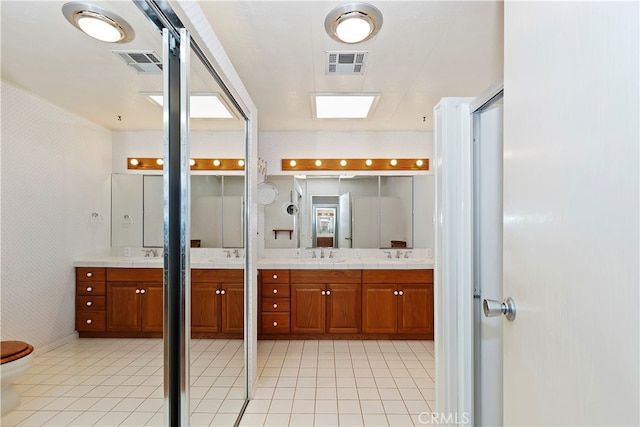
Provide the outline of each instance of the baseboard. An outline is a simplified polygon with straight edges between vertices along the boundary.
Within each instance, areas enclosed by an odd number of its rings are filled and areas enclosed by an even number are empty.
[[[63,345],[78,339],[79,337],[77,332],[74,333],[43,346],[39,346],[36,348],[34,348],[34,355],[40,355],[60,347]]]

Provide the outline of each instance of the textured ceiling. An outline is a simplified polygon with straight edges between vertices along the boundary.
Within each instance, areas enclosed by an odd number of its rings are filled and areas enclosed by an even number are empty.
[[[383,13],[384,21],[380,34],[358,45],[341,44],[329,38],[324,31],[324,19],[329,10],[344,2],[324,1],[202,1],[200,5],[224,47],[259,111],[259,131],[338,130],[432,130],[432,108],[442,96],[476,96],[502,76],[502,2],[371,1]],[[161,75],[141,75],[126,67],[123,61],[112,53],[112,49],[153,50],[162,55],[161,37],[131,1],[92,2],[114,11],[129,21],[136,31],[136,39],[124,45],[109,45],[85,36],[67,22],[61,12],[62,1],[12,2],[1,1],[2,79],[110,129],[159,129],[162,123],[160,109],[142,96],[140,92],[156,92],[162,89]],[[311,94],[317,92],[374,92],[382,95],[373,116],[364,120],[313,120],[311,113]],[[368,51],[366,70],[363,75],[325,75],[326,51],[354,51]],[[192,92],[220,92],[215,83],[194,60],[192,66]],[[192,129],[241,129],[241,121],[193,122]]]

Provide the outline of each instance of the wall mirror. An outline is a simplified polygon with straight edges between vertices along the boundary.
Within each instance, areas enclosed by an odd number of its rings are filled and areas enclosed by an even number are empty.
[[[244,248],[244,176],[204,175],[191,175],[191,246],[198,248]],[[112,236],[112,247],[143,247],[154,248],[163,246],[163,184],[161,175],[112,174],[112,222],[111,226]]]
[[[336,248],[381,248],[400,247],[431,248],[433,239],[432,223],[433,209],[433,175],[399,176],[356,175],[352,176],[308,176],[304,177],[284,176],[272,176],[268,179],[279,187],[279,200],[265,208],[265,248],[331,247]],[[292,205],[296,209],[286,209]]]

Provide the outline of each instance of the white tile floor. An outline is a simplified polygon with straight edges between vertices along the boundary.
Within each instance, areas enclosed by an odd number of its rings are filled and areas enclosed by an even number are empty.
[[[420,412],[430,412],[434,406],[435,392],[435,375],[433,341],[261,341],[258,346],[259,380],[255,398],[250,403],[241,422],[242,426],[403,426],[422,425],[418,419]],[[33,365],[17,384],[23,402],[18,408],[2,417],[1,426],[163,426],[163,345],[160,339],[80,339],[49,352],[35,357]],[[191,426],[232,426],[243,403],[244,390],[243,347],[241,340],[193,340],[191,348]]]
[[[164,426],[163,403],[163,343],[161,339],[138,339],[80,339],[34,358],[33,365],[16,384],[21,398],[20,406],[2,417],[0,426]],[[232,427],[244,402],[244,361],[242,340],[191,340],[191,387],[190,392],[191,426],[215,425]]]
[[[419,413],[430,412],[434,408],[435,392],[435,373],[433,341],[260,341],[258,347],[258,363],[260,377],[255,397],[249,404],[241,421],[240,426],[404,426],[425,425],[419,421]]]

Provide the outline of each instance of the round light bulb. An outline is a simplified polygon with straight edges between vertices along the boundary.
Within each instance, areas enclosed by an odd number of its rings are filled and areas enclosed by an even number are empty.
[[[322,161],[320,160],[316,160],[315,162],[315,166],[318,167],[320,167],[322,165]]]
[[[423,164],[423,160],[420,159],[416,161],[416,165],[419,167],[421,167]]]
[[[243,167],[245,165],[245,161],[241,159],[242,160],[238,160],[238,166]]]
[[[397,161],[396,159],[392,159],[390,162],[391,166],[395,166],[397,165]]]
[[[344,167],[347,165],[347,161],[345,160],[341,160],[340,163],[341,166]]]
[[[338,38],[346,43],[357,43],[367,38],[371,32],[372,28],[370,22],[364,18],[362,14],[358,12],[352,12],[345,15],[337,26],[335,31]]]
[[[119,28],[117,24],[106,17],[89,11],[85,11],[77,15],[76,21],[81,30],[90,36],[101,41],[114,43],[122,40],[125,36],[124,32]]]
[[[139,161],[137,159],[133,158],[131,158],[129,163],[133,166],[135,166],[139,165]]]
[[[220,160],[216,159],[213,161],[213,165],[216,167],[219,167],[221,163]]]
[[[372,165],[372,161],[371,159],[367,159],[365,163],[367,165],[365,166],[370,166]]]
[[[190,163],[191,166],[194,166],[196,163],[194,159],[190,159],[189,163]]]
[[[163,165],[164,163],[163,159],[159,158],[156,161],[157,165]]]
[[[291,167],[295,167],[297,164],[298,163],[294,160],[290,160],[289,164],[290,164]]]

